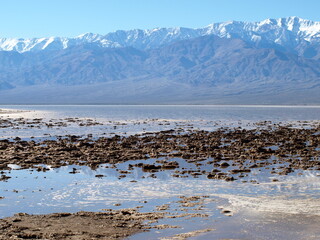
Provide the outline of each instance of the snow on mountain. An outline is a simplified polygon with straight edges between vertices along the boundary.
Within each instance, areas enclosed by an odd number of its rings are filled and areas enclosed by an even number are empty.
[[[27,39],[0,39],[0,71],[0,103],[82,103],[124,104],[129,103],[143,104],[148,103],[168,103],[249,104],[319,104],[320,78],[320,23],[301,19],[296,17],[269,19],[255,23],[234,21],[212,24],[200,29],[179,28],[159,28],[148,30],[117,31],[103,35],[88,33],[72,38],[60,38],[56,37]]]
[[[252,23],[248,22],[240,22],[234,21],[209,25],[205,30],[206,30],[205,34],[212,34],[224,38],[240,38],[248,42],[276,44],[288,48],[294,48],[303,43],[312,42],[320,43],[320,22],[315,22],[308,20],[301,19],[297,17],[287,17],[289,18],[269,19],[259,22]]]
[[[240,38],[243,40],[259,44],[276,44],[288,48],[294,49],[300,44],[316,43],[320,45],[320,22],[314,22],[309,20],[305,20],[297,17],[287,17],[289,18],[268,19],[258,22],[249,22],[233,21],[211,24],[206,27],[197,29],[185,28],[180,27],[174,28],[157,28],[149,30],[142,30],[138,29],[126,31],[121,30],[103,35],[88,33],[80,35],[74,38],[55,37],[26,39],[20,39],[0,38],[0,50],[5,51],[15,51],[21,53],[30,51],[51,50],[59,50],[74,46],[86,44],[95,44],[101,47],[109,48],[126,47],[131,46],[142,50],[147,49],[152,49],[178,41],[209,35],[216,35],[222,38]]]

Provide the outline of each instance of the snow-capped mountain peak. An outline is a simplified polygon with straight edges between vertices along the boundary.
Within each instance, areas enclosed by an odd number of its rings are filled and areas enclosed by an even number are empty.
[[[268,19],[258,22],[229,21],[225,22],[211,24],[203,28],[196,29],[179,27],[171,28],[157,28],[146,30],[137,29],[126,31],[120,30],[103,35],[92,33],[85,33],[73,38],[54,37],[44,38],[20,39],[0,38],[0,50],[5,51],[15,51],[21,53],[30,51],[53,50],[65,49],[69,47],[84,44],[88,44],[92,43],[102,47],[110,48],[131,46],[140,49],[150,49],[155,48],[178,41],[208,35],[215,35],[224,38],[240,38],[246,41],[255,43],[264,42],[271,44],[277,44],[287,48],[295,47],[301,43],[306,42],[320,42],[320,22],[316,22],[299,18],[294,16],[292,17],[273,19]]]

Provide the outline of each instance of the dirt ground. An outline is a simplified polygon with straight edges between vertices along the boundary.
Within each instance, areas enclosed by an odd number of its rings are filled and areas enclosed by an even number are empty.
[[[104,212],[89,212],[67,213],[57,213],[45,215],[31,215],[23,213],[16,214],[12,217],[0,219],[0,239],[69,239],[85,240],[90,239],[122,239],[136,233],[144,231],[150,227],[142,222],[146,220],[151,220],[153,221],[163,217],[164,213],[141,213],[133,209],[124,209],[122,210],[111,210]]]

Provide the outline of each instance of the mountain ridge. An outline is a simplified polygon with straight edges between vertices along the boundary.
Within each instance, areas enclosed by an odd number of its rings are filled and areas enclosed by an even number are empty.
[[[50,103],[71,104],[84,103],[115,104],[144,104],[149,103],[158,104],[225,104],[320,104],[320,62],[319,23],[301,19],[296,17],[275,20],[269,19],[255,23],[248,23],[233,21],[212,25],[196,33],[186,28],[179,28],[147,30],[118,31],[108,35],[108,39],[101,39],[101,35],[89,34],[80,35],[78,44],[68,45],[57,38],[58,44],[53,37],[50,44],[39,40],[41,44],[31,51],[0,51],[0,103]],[[117,46],[114,44],[116,39],[120,39]],[[112,47],[107,47],[109,43],[113,43]],[[42,51],[41,46],[47,46]]]
[[[147,30],[135,29],[126,31],[120,30],[103,35],[91,33],[82,34],[73,38],[59,37],[20,39],[0,38],[0,50],[5,51],[16,51],[20,53],[32,51],[51,50],[59,50],[74,46],[90,43],[94,43],[101,47],[110,48],[126,47],[131,46],[141,50],[152,49],[178,41],[209,35],[215,35],[224,38],[239,38],[253,43],[262,44],[271,43],[287,47],[291,44],[290,48],[294,48],[298,45],[303,43],[303,41],[310,42],[316,42],[320,44],[320,22],[316,22],[295,17],[286,17],[288,18],[268,19],[257,22],[229,21],[228,22],[214,23],[202,28],[186,28],[182,27],[170,28],[156,28]]]

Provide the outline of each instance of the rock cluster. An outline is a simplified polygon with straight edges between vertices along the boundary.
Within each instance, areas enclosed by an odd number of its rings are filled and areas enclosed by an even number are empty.
[[[78,136],[69,136],[55,140],[33,141],[23,141],[17,137],[14,141],[0,140],[0,170],[8,169],[8,164],[16,164],[23,168],[37,167],[39,171],[46,171],[46,167],[38,167],[39,164],[49,165],[54,168],[71,164],[89,166],[94,169],[104,163],[115,164],[131,160],[153,159],[163,158],[167,160],[158,160],[155,164],[147,162],[129,166],[129,170],[135,167],[141,167],[143,171],[155,172],[162,170],[175,170],[175,176],[180,177],[186,175],[205,175],[211,179],[220,179],[231,181],[243,177],[253,169],[258,168],[269,168],[272,174],[286,175],[298,169],[307,169],[320,170],[320,128],[302,128],[278,127],[274,129],[254,129],[250,130],[244,129],[221,129],[214,131],[193,131],[186,133],[172,130],[146,134],[134,135],[126,137],[116,136],[108,138],[104,137],[94,139],[90,137],[82,138]],[[193,163],[197,166],[201,166],[203,161],[213,167],[210,172],[196,169],[192,170],[186,170],[180,167],[178,162],[173,160],[179,158],[189,163]]]

